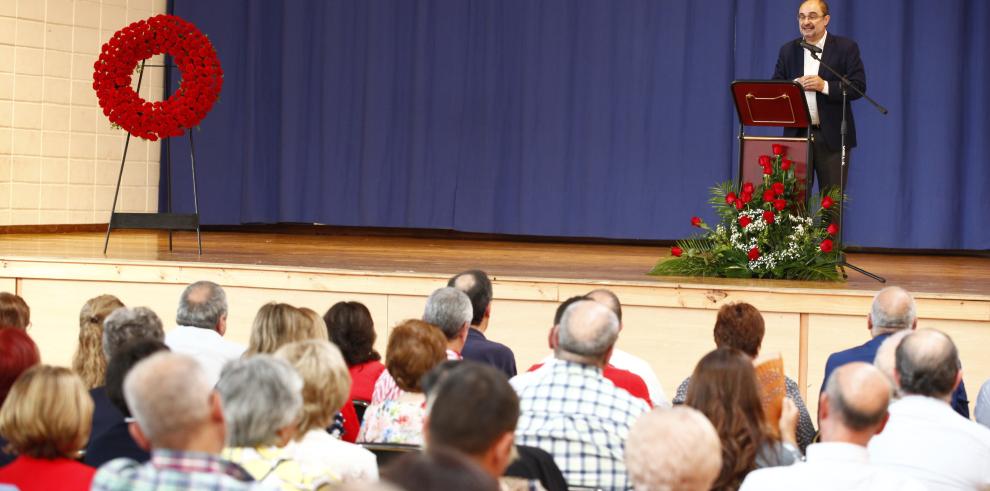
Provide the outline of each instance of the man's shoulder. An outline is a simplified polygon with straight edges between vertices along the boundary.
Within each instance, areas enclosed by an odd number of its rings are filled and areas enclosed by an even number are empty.
[[[802,468],[800,463],[795,465],[771,467],[763,468],[754,470],[747,474],[740,488],[740,491],[759,490],[759,491],[780,489],[782,490],[799,489],[797,479]]]
[[[99,467],[94,476],[91,489],[96,490],[122,490],[131,489],[136,481],[144,464],[129,458],[118,458],[110,461]]]

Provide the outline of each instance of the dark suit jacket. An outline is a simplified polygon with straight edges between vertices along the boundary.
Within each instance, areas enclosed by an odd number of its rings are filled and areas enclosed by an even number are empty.
[[[840,366],[857,361],[869,363],[873,363],[880,345],[888,338],[890,334],[885,334],[875,337],[862,345],[839,352],[831,354],[827,360],[824,379],[820,390],[824,391],[826,382],[833,371]],[[951,406],[958,413],[968,419],[970,414],[968,404],[968,397],[962,380],[952,396]]]
[[[89,440],[91,442],[113,426],[124,421],[124,416],[116,406],[112,403],[108,397],[104,386],[100,386],[90,390],[90,395],[94,403],[94,409],[92,421],[92,427]]]
[[[502,344],[492,341],[487,340],[483,333],[476,329],[470,327],[467,338],[461,353],[463,358],[475,361],[493,366],[503,372],[510,378],[517,374],[517,370],[514,355],[510,348]]]
[[[116,458],[126,457],[141,463],[146,462],[150,459],[150,453],[140,448],[130,435],[127,422],[121,420],[91,440],[86,450],[83,463],[94,468],[98,468],[107,462]]]
[[[842,88],[838,78],[824,67],[820,66],[818,74],[828,85],[828,97],[819,91],[816,97],[820,123],[827,147],[833,151],[838,151],[841,146]],[[822,55],[822,61],[845,76],[854,85],[866,93],[866,78],[858,46],[854,40],[827,33]],[[783,45],[780,50],[773,79],[792,80],[804,75],[804,50],[799,44],[801,37]],[[855,147],[857,143],[854,119],[851,109],[847,114],[848,131],[847,142],[849,148]],[[784,136],[805,136],[804,131],[796,128],[785,128]],[[848,89],[848,98],[850,102],[861,97],[854,90]]]

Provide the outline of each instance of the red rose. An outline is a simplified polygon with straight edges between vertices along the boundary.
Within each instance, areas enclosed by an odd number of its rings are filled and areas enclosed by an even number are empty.
[[[771,175],[773,171],[773,170],[772,166],[765,166],[763,169],[763,174],[766,175]]]
[[[781,168],[784,172],[790,169],[792,165],[792,161],[786,158],[782,160]]]
[[[771,164],[770,157],[766,155],[763,155],[759,157],[759,164],[764,167],[770,166]]]
[[[737,210],[741,210],[744,208],[745,204],[742,200],[737,200],[734,204]]]
[[[679,257],[682,255],[683,251],[680,247],[676,246],[671,247],[671,252],[672,256]]]
[[[773,154],[778,156],[783,154],[784,147],[782,145],[778,144],[773,144],[772,147],[772,152]]]
[[[826,239],[821,242],[820,247],[820,248],[823,252],[828,253],[832,251],[833,249],[833,243],[831,239]]]
[[[827,227],[827,232],[828,234],[833,236],[837,234],[839,230],[839,227],[834,222]]]
[[[779,182],[776,182],[772,184],[772,188],[773,192],[777,195],[782,195],[785,191],[785,187],[783,183]]]
[[[762,216],[765,222],[769,224],[770,224],[774,223],[775,219],[775,215],[772,211],[766,210],[768,211],[764,211]]]
[[[752,193],[750,192],[745,192],[747,193],[743,193],[740,197],[740,199],[744,204],[749,202],[752,201]]]
[[[752,219],[749,217],[744,215],[740,217],[739,216],[738,222],[740,227],[744,229],[748,224],[752,223]]]
[[[725,199],[726,203],[731,205],[735,202],[737,198],[734,192],[729,192]]]
[[[760,257],[760,251],[758,247],[753,247],[748,253],[748,258],[750,261],[754,261]]]
[[[691,218],[691,225],[695,227],[699,227],[700,228],[703,222],[702,221],[700,217],[695,216]]]
[[[777,199],[773,201],[773,207],[779,211],[782,210],[786,208],[787,204],[786,200],[782,199]]]
[[[746,182],[745,184],[744,182],[742,189],[742,193],[751,194],[754,192],[754,185],[750,182]]]
[[[821,204],[822,208],[829,209],[834,204],[834,200],[832,200],[829,196],[825,196],[822,200]]]
[[[774,193],[772,189],[766,189],[764,192],[763,197],[763,201],[766,202],[771,202],[775,199],[776,195]]]

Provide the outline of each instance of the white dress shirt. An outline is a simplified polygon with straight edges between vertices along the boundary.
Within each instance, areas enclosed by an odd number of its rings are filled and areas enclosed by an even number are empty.
[[[226,340],[214,330],[190,326],[177,326],[165,335],[165,344],[174,352],[191,356],[200,363],[207,375],[212,386],[219,380],[221,370],[226,362],[241,357],[246,348],[238,344]]]
[[[804,76],[818,76],[820,67],[820,61],[814,58],[809,50],[802,48],[804,59]],[[812,124],[817,125],[821,124],[817,104],[817,91],[805,91],[804,93],[808,106],[811,117]],[[827,35],[827,30],[818,42],[813,45],[824,50],[825,42]],[[826,82],[822,93],[828,96],[828,83]],[[818,55],[820,58],[824,56],[824,51]]]
[[[908,395],[889,406],[890,418],[883,431],[872,439],[869,445],[870,458],[875,463],[903,475],[911,476],[923,483],[929,490],[990,490],[990,430],[957,414],[946,401],[922,396]]]
[[[748,474],[739,491],[786,490],[810,490],[833,491],[844,490],[885,491],[920,491],[925,489],[919,482],[871,464],[866,448],[858,445],[840,442],[829,442],[809,445],[806,461],[789,466],[773,467],[756,470]]]

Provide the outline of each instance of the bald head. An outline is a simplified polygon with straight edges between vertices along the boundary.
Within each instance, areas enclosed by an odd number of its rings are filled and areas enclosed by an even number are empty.
[[[948,398],[960,381],[960,368],[957,348],[947,335],[939,331],[931,329],[921,329],[907,336],[898,346],[895,354],[896,376],[900,389],[905,393],[943,399]]]
[[[124,395],[128,406],[142,431],[154,448],[183,449],[184,443],[196,436],[201,427],[209,421],[211,414],[211,396],[213,389],[205,373],[197,361],[189,356],[167,352],[159,352],[138,363],[126,376],[124,382]]]
[[[874,298],[869,319],[872,333],[874,336],[906,329],[913,329],[916,324],[916,309],[913,297],[905,289],[898,287],[887,287],[878,292]]]
[[[493,290],[491,281],[486,273],[480,270],[469,270],[456,275],[449,279],[447,286],[455,288],[465,293],[469,298],[472,308],[472,314],[471,325],[476,326],[480,325],[485,318],[493,296]]]
[[[851,432],[867,432],[872,436],[878,425],[882,424],[885,420],[890,399],[892,386],[886,377],[873,365],[861,362],[854,362],[842,366],[835,370],[827,383],[825,392],[828,406],[828,418],[836,418],[836,422]],[[823,437],[825,432],[823,427]]]
[[[613,312],[600,303],[589,300],[583,300],[572,303],[565,311],[561,319],[558,336],[559,340],[558,351],[584,358],[589,362],[604,362],[607,355],[617,339],[619,328],[619,321]]]
[[[622,317],[622,310],[620,301],[616,294],[607,289],[594,289],[585,296],[590,299],[600,303],[605,306],[614,313],[621,325]]]

